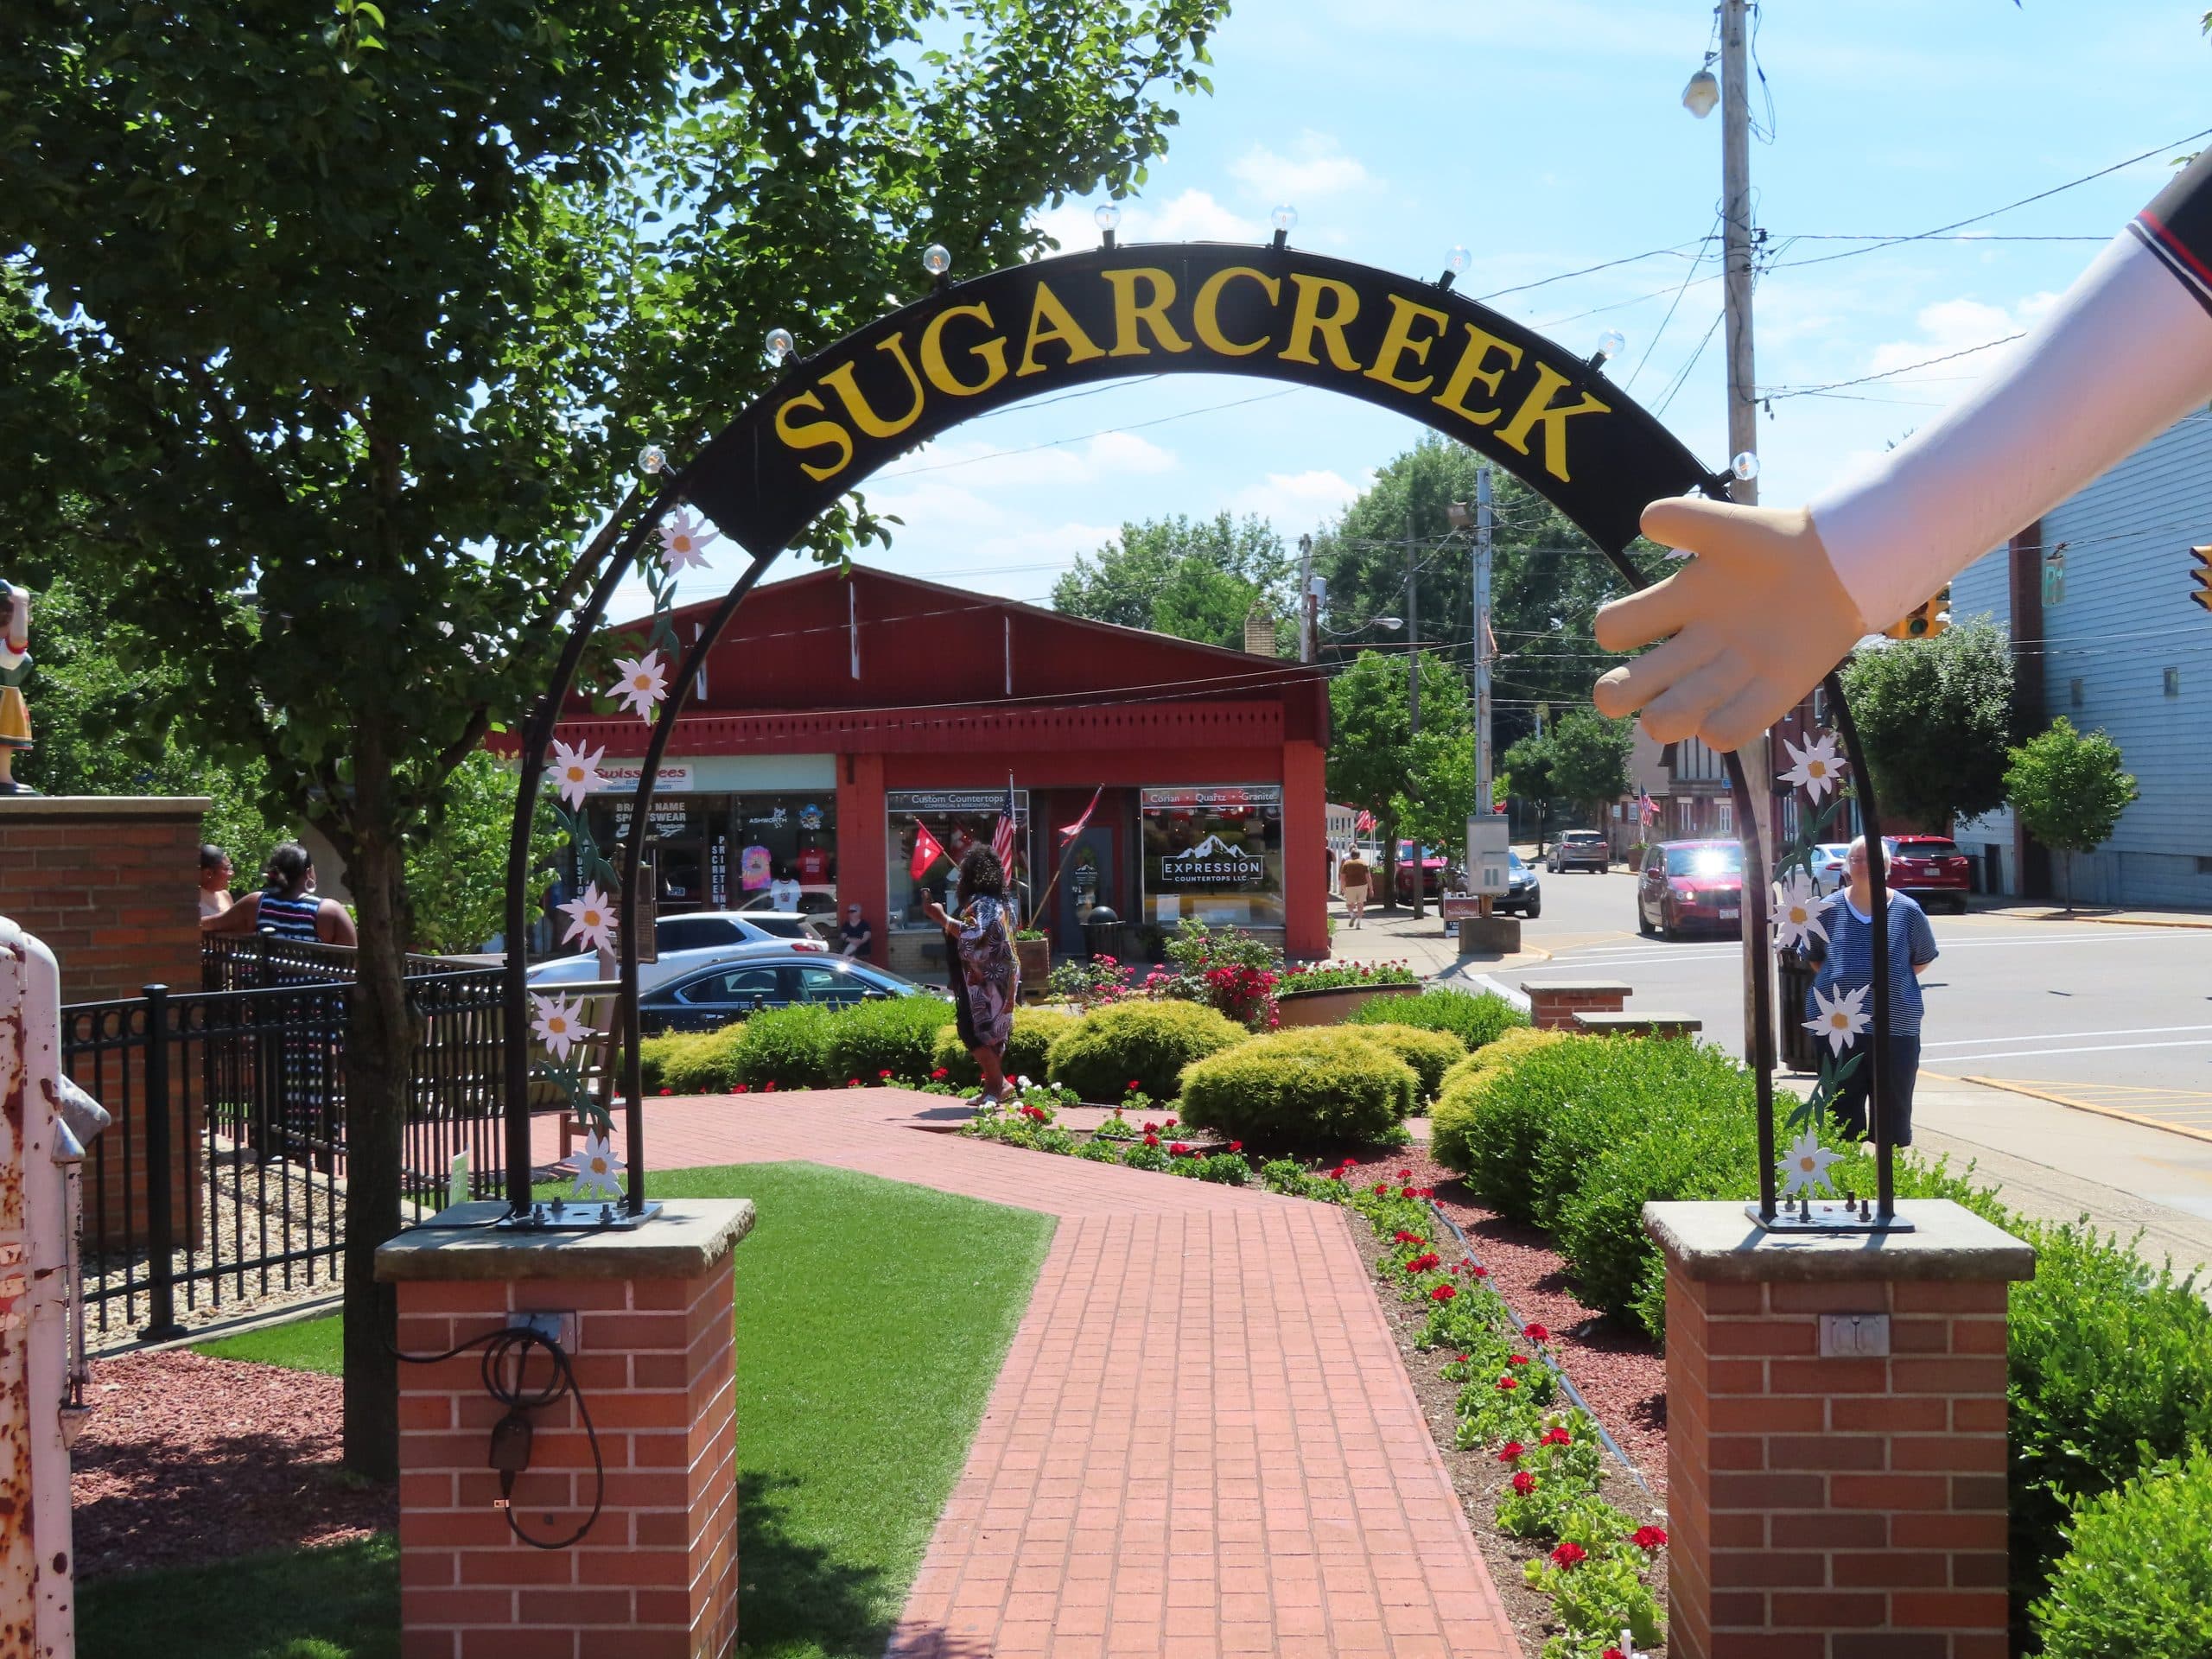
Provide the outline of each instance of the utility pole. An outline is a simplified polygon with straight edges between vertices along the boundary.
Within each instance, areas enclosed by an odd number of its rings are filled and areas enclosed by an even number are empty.
[[[1490,625],[1493,518],[1492,474],[1488,460],[1478,465],[1473,567],[1473,607],[1475,679],[1475,813],[1487,815],[1494,810],[1491,664],[1492,640]],[[1491,914],[1491,898],[1485,893],[1478,899],[1481,915]],[[1466,879],[1471,885],[1478,880],[1471,858]]]
[[[1300,537],[1300,662],[1311,664],[1317,654],[1318,623],[1318,601],[1314,588],[1313,564],[1313,538],[1310,533]]]
[[[1420,650],[1416,543],[1409,533],[1406,541],[1407,637],[1408,644],[1409,730],[1408,757],[1410,760],[1420,734]],[[1425,861],[1422,839],[1417,836],[1414,839],[1413,918],[1417,922],[1425,918]],[[1413,780],[1410,766],[1408,779],[1409,799]]]

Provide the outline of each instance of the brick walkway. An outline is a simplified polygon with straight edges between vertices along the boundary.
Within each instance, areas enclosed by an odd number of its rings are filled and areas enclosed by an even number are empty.
[[[1015,1659],[1020,1656],[1395,1656],[1396,1659],[1517,1654],[1506,1619],[1430,1435],[1342,1212],[1325,1206],[915,1131],[912,1123],[944,1102],[887,1090],[652,1103],[648,1160],[662,1168],[803,1159],[1057,1215],[1061,1223],[958,1483],[935,1532],[889,1653],[902,1659]],[[542,1124],[538,1156],[551,1159],[550,1124]]]

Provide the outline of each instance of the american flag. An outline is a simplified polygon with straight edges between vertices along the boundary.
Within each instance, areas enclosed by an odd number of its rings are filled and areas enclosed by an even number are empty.
[[[1012,780],[1009,777],[1006,803],[994,831],[991,849],[1010,883],[1014,874],[1014,859],[1016,843],[1015,802]]]

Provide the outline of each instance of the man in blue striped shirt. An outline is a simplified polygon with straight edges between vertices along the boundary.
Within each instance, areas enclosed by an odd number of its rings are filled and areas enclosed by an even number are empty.
[[[1892,890],[1887,894],[1890,1005],[1887,1109],[1892,1145],[1910,1146],[1913,1092],[1920,1056],[1923,1001],[1917,977],[1939,954],[1931,925],[1920,906],[1910,896]],[[1872,896],[1866,844],[1863,837],[1851,842],[1847,857],[1847,883],[1824,903],[1818,915],[1827,936],[1807,938],[1808,954],[1820,966],[1804,1011],[1808,1017],[1817,1014],[1816,1000],[1872,986],[1873,964]],[[1872,1071],[1871,1027],[1845,1049],[1839,1059],[1863,1057],[1833,1102],[1832,1109],[1842,1128],[1862,1138],[1869,1134],[1868,1106]]]

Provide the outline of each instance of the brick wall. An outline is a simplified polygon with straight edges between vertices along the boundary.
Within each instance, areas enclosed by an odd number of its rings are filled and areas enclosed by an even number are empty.
[[[482,1391],[477,1350],[435,1366],[400,1367],[402,1613],[408,1659],[718,1659],[733,1646],[737,1625],[735,1429],[731,1262],[726,1250],[715,1268],[692,1278],[404,1281],[398,1284],[398,1342],[405,1352],[441,1352],[471,1336],[505,1326],[512,1309],[575,1312],[579,1319],[573,1363],[605,1460],[605,1505],[594,1527],[574,1548],[540,1551],[515,1540],[498,1508],[499,1477],[487,1467],[489,1433],[504,1409]],[[532,1465],[516,1483],[514,1514],[524,1529],[543,1539],[567,1535],[588,1512],[595,1493],[590,1451],[571,1397],[536,1413]],[[531,1361],[533,1382],[549,1362]]]
[[[1632,988],[1624,982],[1598,980],[1522,981],[1520,988],[1530,1000],[1530,1019],[1538,1028],[1574,1028],[1576,1015],[1582,1013],[1621,1013]]]
[[[2006,1284],[2002,1281],[1697,1282],[1670,1271],[1668,1284],[1670,1649],[1691,1659],[2006,1659]],[[1820,1358],[1819,1316],[1823,1313],[1888,1313],[1891,1351],[1886,1357]]]
[[[163,982],[180,993],[200,988],[196,866],[206,798],[16,797],[0,798],[0,912],[48,944],[59,962],[64,1003],[135,996],[146,983]]]

